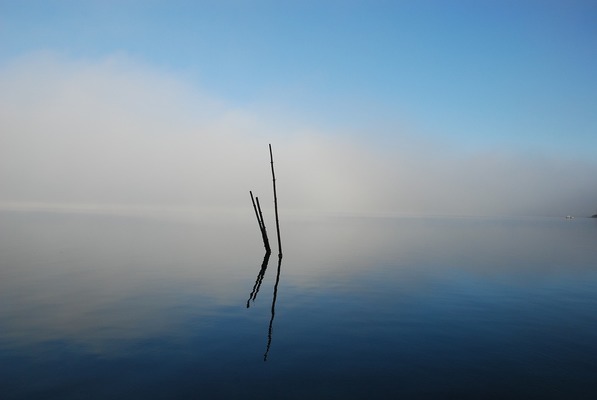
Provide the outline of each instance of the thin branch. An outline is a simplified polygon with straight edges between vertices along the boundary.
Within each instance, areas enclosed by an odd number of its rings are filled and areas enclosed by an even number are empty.
[[[259,202],[258,198],[253,197],[252,191],[250,191],[251,200],[254,208],[255,213],[264,244],[266,252],[271,252],[271,250],[263,218],[260,207],[259,206]],[[257,205],[256,203],[257,200]]]
[[[273,156],[271,144],[269,144],[270,159],[272,176],[273,186],[274,201],[275,211],[275,215],[277,235],[278,247],[278,257],[281,258],[282,256],[282,252],[280,235],[279,222],[277,202],[276,182],[274,168]]]
[[[271,250],[264,221],[258,197],[254,198],[256,199],[257,207],[261,224],[262,238],[263,236],[264,245],[267,253],[271,253]]]

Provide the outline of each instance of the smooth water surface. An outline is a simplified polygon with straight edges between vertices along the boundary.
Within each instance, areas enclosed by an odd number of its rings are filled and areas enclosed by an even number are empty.
[[[523,398],[528,399],[597,399],[597,219],[397,218],[316,217],[281,219],[283,257],[280,263],[276,251],[266,260],[257,224],[249,209],[246,217],[97,215],[80,213],[0,212],[0,398],[5,399],[170,399],[174,398],[237,399],[421,399]]]

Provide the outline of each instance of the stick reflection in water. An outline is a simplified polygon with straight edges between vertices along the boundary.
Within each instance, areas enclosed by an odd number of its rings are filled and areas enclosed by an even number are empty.
[[[282,254],[279,223],[277,201],[276,183],[273,159],[272,147],[270,143],[269,147],[274,203],[276,228],[278,247],[278,260],[276,277],[271,308],[271,316],[269,324],[267,345],[264,355],[264,361],[267,361],[268,354],[271,346],[273,330],[273,323],[275,316],[275,308],[281,269]],[[252,203],[264,244],[266,252],[259,272],[252,290],[246,304],[247,309],[250,307],[250,303],[255,301],[263,280],[268,264],[271,251],[263,216],[258,198],[254,198],[252,192],[250,192]]]
[[[265,353],[264,354],[264,361],[267,361],[267,359],[271,344],[273,331],[273,323],[275,315],[275,308],[277,297],[278,286],[280,278],[281,266],[282,258],[281,253],[278,258],[277,272],[273,295],[271,310],[271,316],[269,324],[268,333],[268,339]]]
[[[257,278],[249,297],[247,301],[246,307],[249,308],[250,306],[250,301],[254,302],[256,298],[258,293],[266,271],[271,253],[272,252],[266,252],[262,263],[261,268],[257,276]]]
[[[276,278],[273,291],[273,295],[271,307],[271,314],[269,323],[266,350],[264,354],[264,361],[267,361],[267,359],[271,345],[273,333],[273,324],[275,316],[275,309],[277,298],[279,282],[280,282],[281,268],[282,257],[278,257],[278,261],[276,274]],[[252,290],[246,303],[246,307],[249,308],[252,302],[254,302],[258,294],[267,268],[271,252],[266,252],[259,272]]]

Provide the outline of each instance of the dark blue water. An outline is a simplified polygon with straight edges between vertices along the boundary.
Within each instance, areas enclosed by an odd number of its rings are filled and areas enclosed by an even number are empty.
[[[181,398],[230,399],[482,399],[597,399],[597,219],[417,218],[282,217],[281,226],[284,255],[279,266],[276,248],[266,264],[255,217],[248,211],[245,219],[219,215],[97,215],[80,213],[0,212],[0,399],[163,399]]]

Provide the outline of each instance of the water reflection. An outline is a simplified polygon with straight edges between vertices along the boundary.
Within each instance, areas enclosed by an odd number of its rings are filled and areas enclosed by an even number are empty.
[[[273,331],[273,326],[275,315],[275,309],[281,272],[282,254],[278,254],[278,259],[275,283],[274,285],[271,309],[271,313],[268,330],[266,350],[264,354],[264,361],[267,361],[272,341]],[[261,267],[252,290],[245,306],[249,309],[251,302],[254,302],[260,289],[268,264],[271,253],[272,252],[268,251],[265,254]]]
[[[262,264],[251,293],[247,302],[246,307],[248,308],[250,307],[250,303],[255,301],[264,277],[268,264],[271,253],[271,251],[267,251],[264,256]]]
[[[212,325],[212,317],[228,307],[244,302],[247,280],[254,278],[253,272],[239,269],[240,260],[235,252],[223,252],[221,243],[231,244],[241,254],[255,254],[253,245],[245,240],[253,226],[222,217],[217,220],[208,218],[186,219],[137,217],[65,213],[32,213],[0,212],[0,324],[2,328],[0,343],[18,343],[24,346],[51,341],[75,342],[89,351],[111,352],[118,342],[168,336],[188,338],[188,325],[203,329]],[[233,230],[239,235],[229,235]]]
[[[268,354],[271,346],[273,330],[273,324],[275,316],[275,308],[277,297],[278,286],[280,278],[282,255],[283,254],[279,254],[278,260],[276,280],[275,282],[272,302],[271,311],[271,316],[269,324],[268,333],[268,339],[266,348],[266,352],[264,354],[264,361],[267,361]]]
[[[399,398],[559,398],[588,398],[596,392],[597,328],[597,226],[595,220],[402,218],[398,219],[318,218],[285,221],[285,276],[281,284],[281,259],[267,272],[271,254],[264,254],[252,218],[228,220],[222,216],[181,220],[61,214],[0,213],[0,365],[0,398],[79,398],[84,387],[91,398],[188,398],[199,392],[209,399],[287,397],[287,392],[298,398]],[[267,298],[255,302],[262,286]],[[247,258],[256,264],[246,269]]]

